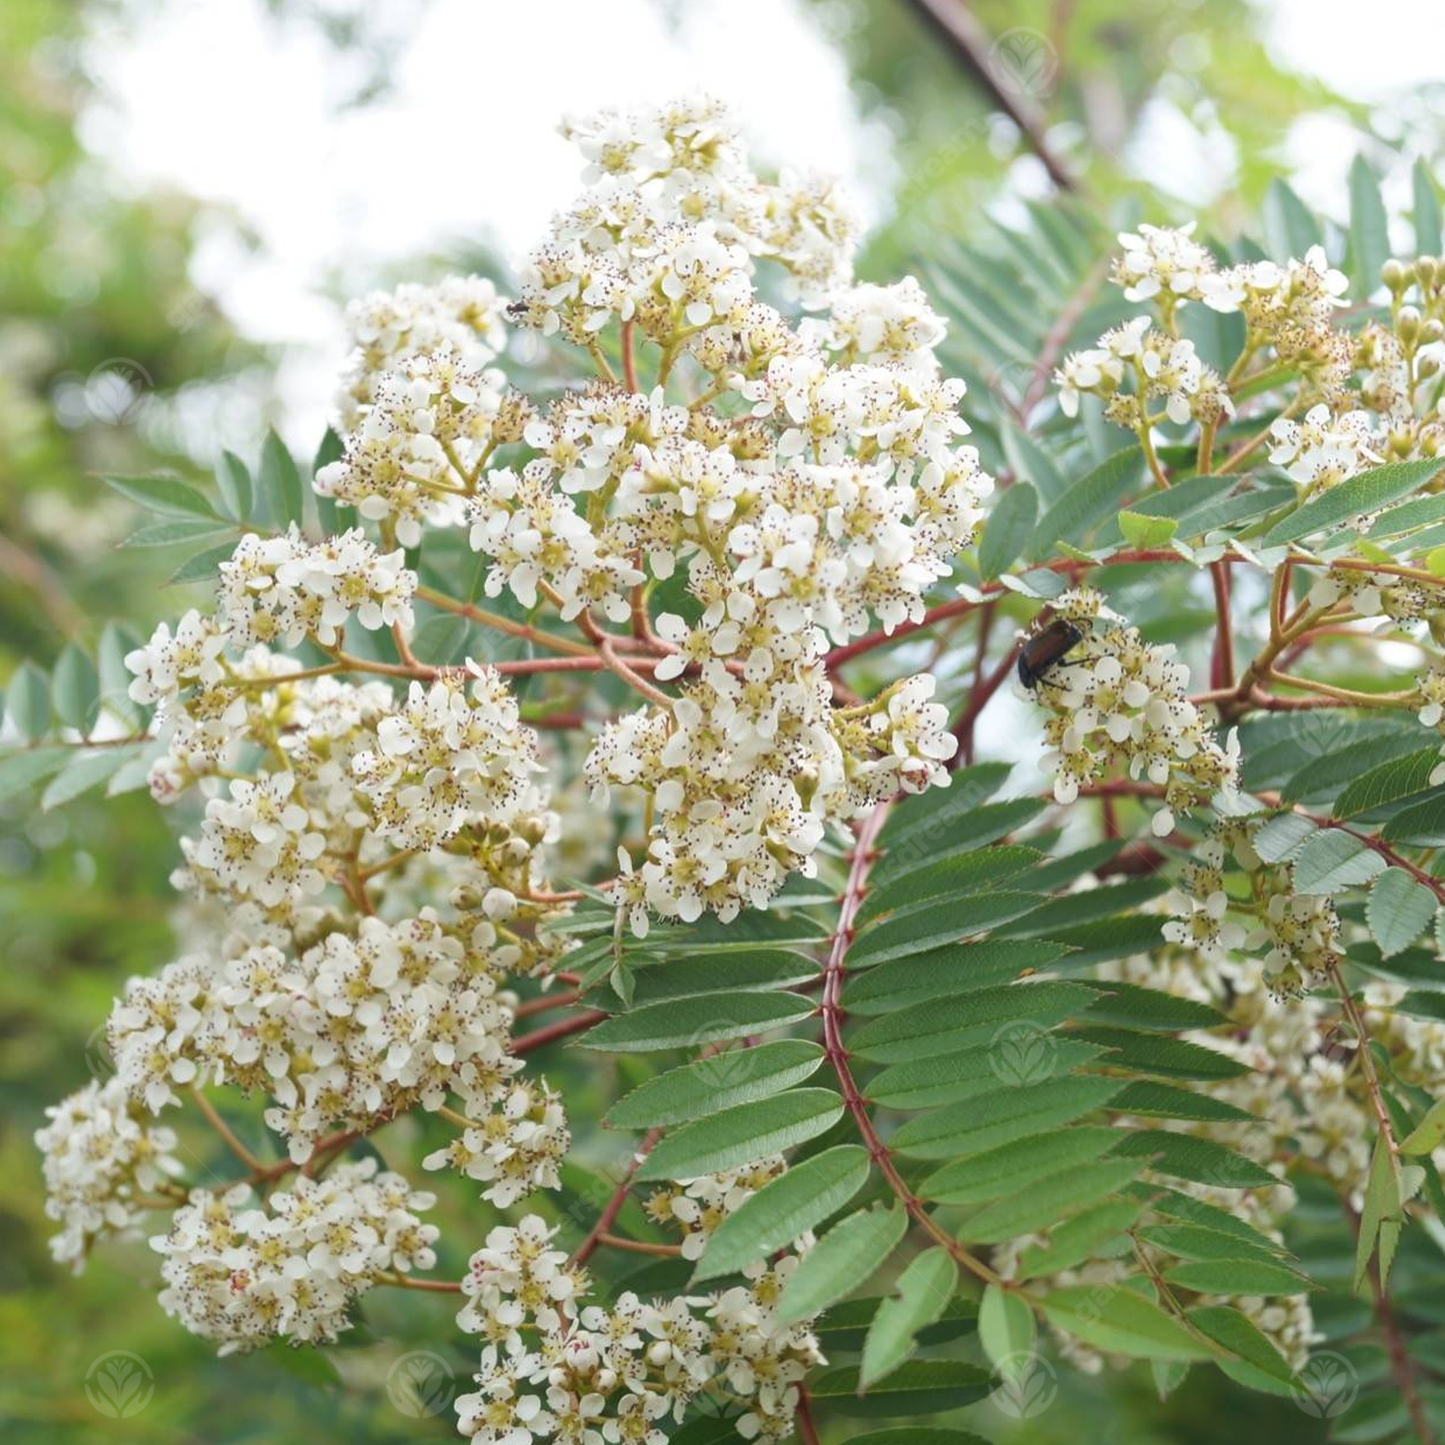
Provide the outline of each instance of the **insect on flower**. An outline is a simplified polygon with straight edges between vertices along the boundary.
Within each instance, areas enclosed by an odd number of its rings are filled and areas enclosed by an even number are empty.
[[[1063,618],[1058,618],[1036,634],[1026,639],[1020,650],[1017,665],[1018,679],[1025,688],[1034,689],[1055,666],[1062,665],[1061,660],[1082,640],[1084,633],[1075,623]]]

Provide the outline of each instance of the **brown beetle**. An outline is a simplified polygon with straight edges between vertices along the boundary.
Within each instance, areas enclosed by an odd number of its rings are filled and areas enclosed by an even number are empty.
[[[1084,633],[1074,622],[1059,617],[1023,643],[1018,656],[1017,671],[1019,680],[1024,687],[1032,689],[1056,666],[1064,665],[1061,660],[1082,640]]]

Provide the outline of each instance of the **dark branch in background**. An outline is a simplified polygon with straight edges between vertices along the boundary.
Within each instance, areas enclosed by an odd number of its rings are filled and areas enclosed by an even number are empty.
[[[911,5],[945,41],[956,58],[986,94],[993,106],[1008,116],[1021,131],[1053,182],[1061,191],[1074,192],[1078,183],[1051,150],[1040,120],[1025,103],[1008,94],[989,69],[989,38],[962,0],[910,0]]]

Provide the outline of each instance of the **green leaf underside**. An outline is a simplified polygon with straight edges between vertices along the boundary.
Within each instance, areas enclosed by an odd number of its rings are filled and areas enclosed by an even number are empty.
[[[1020,556],[1034,531],[1038,510],[1038,493],[1027,481],[1020,481],[1001,491],[988,517],[979,546],[978,555],[980,573],[986,581],[998,577]]]
[[[866,1086],[865,1095],[875,1104],[898,1110],[917,1110],[971,1098],[995,1090],[1000,1084],[1000,1058],[993,1047],[986,1045],[958,1052],[936,1055],[893,1065],[880,1071]],[[1104,1050],[1099,1046],[1051,1034],[1049,1046],[1038,1060],[1039,1072],[1034,1082],[1067,1074],[1098,1057]]]
[[[1190,1324],[1235,1359],[1242,1362],[1244,1369],[1230,1368],[1228,1359],[1221,1359],[1220,1364],[1232,1377],[1257,1388],[1267,1388],[1270,1382],[1288,1387],[1296,1385],[1296,1379],[1288,1364],[1273,1345],[1246,1316],[1237,1310],[1223,1305],[1196,1306],[1185,1312]],[[1256,1371],[1263,1381],[1254,1378]]]
[[[617,1102],[604,1118],[608,1126],[621,1129],[643,1129],[685,1122],[732,1106],[758,1102],[807,1079],[821,1066],[825,1056],[820,1046],[807,1040],[785,1039],[758,1045],[750,1049],[734,1049],[692,1062],[651,1078]]]
[[[1083,1016],[1088,1022],[1149,1030],[1172,1031],[1216,1027],[1227,1023],[1226,1017],[1212,1006],[1192,999],[1180,998],[1162,991],[1125,983],[1110,981],[1081,980],[1085,986],[1097,989],[1102,996]]]
[[[885,833],[880,845],[884,851],[871,876],[874,888],[883,888],[894,878],[911,872],[922,865],[932,865],[945,857],[978,849],[996,841],[1036,818],[1046,805],[1043,799],[1021,798],[986,804],[968,803],[966,788],[957,801],[956,811],[936,809],[932,820],[890,841]],[[956,781],[939,796],[947,798],[958,785]]]
[[[901,1366],[861,1396],[859,1367],[849,1366],[828,1370],[809,1385],[813,1400],[839,1414],[889,1417],[938,1414],[962,1407],[987,1396],[993,1387],[990,1373],[970,1364],[946,1360],[913,1360]]]
[[[824,1132],[842,1115],[843,1103],[837,1094],[827,1089],[806,1088],[787,1091],[756,1103],[735,1106],[685,1125],[664,1137],[638,1167],[638,1181],[688,1179],[753,1163],[767,1155],[790,1149]]]
[[[1041,1306],[1048,1319],[1062,1330],[1095,1347],[1137,1358],[1161,1360],[1207,1360],[1211,1353],[1207,1346],[1157,1305],[1124,1287],[1104,1292],[1092,1286],[1082,1285],[1059,1289],[1042,1299]]]
[[[1008,1378],[1017,1379],[1022,1371],[1024,1361],[1031,1359],[1036,1335],[1034,1312],[1018,1294],[995,1285],[985,1287],[980,1305],[978,1324],[980,1341],[990,1362]]]
[[[861,967],[924,952],[945,944],[962,940],[1029,911],[1041,901],[1041,894],[999,890],[955,898],[874,923],[862,930],[848,957],[851,966]]]
[[[1403,868],[1389,866],[1376,879],[1366,902],[1366,920],[1384,959],[1400,953],[1418,938],[1428,925],[1436,912],[1438,901],[1433,890],[1417,880]]]
[[[840,1145],[793,1164],[788,1171],[758,1190],[720,1224],[708,1240],[693,1279],[700,1281],[731,1273],[786,1246],[848,1203],[866,1182],[871,1167],[868,1153],[862,1146]]]
[[[801,1021],[815,1012],[815,1004],[808,998],[787,993],[738,992],[680,999],[642,1007],[606,1020],[588,1032],[583,1041],[590,1049],[612,1052],[643,1052],[700,1046],[712,1042],[736,1038]]]
[[[1077,983],[1038,981],[993,987],[923,1002],[871,1020],[852,1032],[850,1047],[858,1056],[885,1063],[923,1057],[991,1039],[1002,1027],[1034,1034],[1082,1010],[1097,996]]]
[[[1165,1078],[1213,1080],[1239,1077],[1250,1072],[1248,1066],[1214,1049],[1182,1040],[1109,1028],[1090,1028],[1072,1029],[1070,1036],[1100,1045],[1110,1051],[1103,1062],[1133,1069],[1143,1073]]]
[[[777,1308],[779,1324],[786,1326],[813,1316],[863,1285],[897,1247],[908,1227],[908,1217],[902,1208],[886,1209],[877,1207],[858,1211],[835,1224],[819,1238],[784,1285]]]
[[[1349,819],[1402,799],[1424,792],[1430,787],[1430,775],[1441,762],[1439,747],[1431,746],[1387,761],[1370,768],[1351,782],[1338,797],[1332,811],[1336,819]]]
[[[1199,1261],[1233,1260],[1253,1258],[1275,1265],[1281,1264],[1285,1257],[1280,1248],[1261,1237],[1260,1243],[1199,1224],[1171,1223],[1145,1226],[1139,1230],[1140,1238],[1184,1260]]]
[[[1355,475],[1326,490],[1272,527],[1262,540],[1262,546],[1272,547],[1301,539],[1338,526],[1361,514],[1379,511],[1389,504],[1419,491],[1445,468],[1445,460],[1421,459],[1386,464]]]
[[[1071,486],[1039,519],[1029,544],[1029,555],[1036,560],[1047,560],[1059,541],[1081,542],[1094,525],[1117,512],[1122,501],[1141,488],[1144,475],[1144,456],[1136,444],[1115,453]]]
[[[930,902],[942,896],[955,896],[978,890],[1000,879],[1016,875],[1045,857],[1038,850],[1021,845],[1002,845],[952,855],[899,876],[886,888],[873,889],[856,915],[858,925],[895,915]]]
[[[1066,1217],[1115,1194],[1139,1174],[1141,1163],[1128,1158],[1112,1158],[1072,1167],[1067,1173],[1037,1181],[1026,1189],[985,1206],[958,1228],[958,1236],[968,1243],[994,1244],[1050,1227]]]
[[[1164,1276],[1167,1282],[1202,1293],[1230,1295],[1251,1295],[1284,1296],[1303,1293],[1309,1289],[1309,1283],[1287,1268],[1254,1258],[1186,1262],[1168,1269]]]
[[[1027,1133],[1036,1133],[1072,1122],[1109,1102],[1122,1086],[1122,1080],[1071,1076],[1005,1090],[965,1104],[946,1107],[905,1124],[890,1140],[895,1149],[906,1156],[927,1159],[951,1159],[980,1154]]]
[[[1141,1201],[1125,1197],[1106,1200],[1065,1220],[1050,1230],[1047,1242],[1028,1246],[1020,1256],[1019,1279],[1046,1277],[1071,1268],[1088,1258],[1099,1254],[1133,1225],[1146,1207]]]
[[[918,1254],[900,1274],[895,1286],[896,1295],[884,1299],[877,1311],[866,1337],[860,1368],[860,1382],[865,1389],[870,1389],[904,1363],[916,1349],[916,1336],[923,1328],[937,1320],[948,1306],[958,1282],[958,1267],[946,1249],[935,1247]]]
[[[1387,866],[1384,858],[1349,833],[1334,829],[1320,831],[1308,839],[1292,858],[1296,893],[1328,896],[1368,883]]]
[[[993,1149],[947,1165],[926,1177],[918,1187],[919,1196],[939,1203],[956,1204],[982,1203],[1007,1196],[1057,1172],[1094,1161],[1115,1148],[1123,1140],[1123,1132],[1115,1128],[1086,1126],[1016,1139]]]
[[[1245,1221],[1217,1206],[1159,1185],[1139,1185],[1132,1192],[1141,1203],[1147,1203],[1153,1212],[1183,1224],[1192,1225],[1229,1236],[1248,1246],[1248,1252],[1281,1256],[1282,1248]]]
[[[861,1350],[881,1298],[853,1298],[833,1307],[813,1326],[825,1350]],[[976,1329],[978,1308],[974,1301],[960,1295],[954,1297],[936,1322],[921,1329],[918,1334],[919,1345],[939,1344],[965,1336]]]
[[[999,986],[1048,967],[1067,954],[1067,946],[1048,940],[986,940],[975,943],[949,946],[881,965],[853,978],[845,989],[842,1002],[850,1014],[866,1015],[889,1012],[933,998],[942,997],[987,986]]]
[[[1112,1101],[1111,1107],[1121,1114],[1202,1121],[1249,1122],[1254,1117],[1236,1106],[1210,1096],[1149,1080],[1140,1080],[1127,1085]]]
[[[679,958],[640,968],[636,975],[634,1006],[639,1007],[680,998],[733,991],[758,992],[781,990],[816,977],[819,967],[817,961],[800,952],[778,949],[717,954],[695,959]]]
[[[1122,1155],[1147,1158],[1152,1171],[1220,1188],[1235,1189],[1254,1187],[1270,1187],[1277,1183],[1273,1175],[1255,1162],[1217,1142],[1165,1130],[1146,1129],[1128,1132],[1118,1151]]]

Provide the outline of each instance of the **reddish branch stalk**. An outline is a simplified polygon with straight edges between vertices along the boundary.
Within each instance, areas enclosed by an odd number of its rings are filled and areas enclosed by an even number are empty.
[[[587,1030],[602,1022],[607,1016],[603,1011],[589,1010],[572,1017],[560,1020],[514,1039],[511,1046],[511,1052],[519,1057],[555,1041]]]
[[[821,1445],[817,1429],[812,1417],[810,1399],[805,1383],[800,1381],[798,1385],[798,1396],[796,1404],[794,1421],[798,1438],[802,1445]]]
[[[962,0],[911,0],[916,11],[932,25],[993,105],[1009,117],[1024,136],[1055,185],[1062,191],[1075,191],[1078,182],[1054,154],[1045,135],[1042,122],[1030,105],[1020,102],[999,83],[991,66],[989,38]]]
[[[838,923],[823,970],[824,990],[820,1005],[825,1053],[839,1081],[843,1099],[861,1139],[886,1182],[911,1217],[960,1264],[976,1276],[991,1283],[1000,1283],[993,1271],[962,1248],[959,1242],[937,1223],[902,1178],[874,1126],[866,1102],[856,1084],[842,1033],[841,991],[846,970],[847,951],[853,935],[853,924],[867,890],[867,877],[875,856],[874,848],[890,808],[891,799],[880,803],[859,827],[852,854],[847,882],[841,899]]]
[[[662,1131],[655,1127],[645,1137],[590,1231],[571,1259],[573,1266],[581,1266],[605,1239],[622,1208],[635,1174],[642,1161],[655,1145]]]
[[[1435,1437],[1416,1386],[1415,1373],[1403,1336],[1386,1292],[1381,1283],[1377,1262],[1372,1262],[1369,1271],[1375,1317],[1385,1344],[1392,1374],[1406,1408],[1418,1445],[1434,1445]]]
[[[554,994],[545,994],[519,1003],[513,1011],[514,1018],[518,1019],[559,1008],[569,1007],[580,999],[580,992],[574,989]]]
[[[973,755],[973,738],[976,721],[982,710],[1015,668],[1019,649],[1016,645],[1005,656],[983,683],[972,688],[969,701],[953,731],[960,745],[951,765],[955,766],[960,762],[971,762]]]
[[[1218,689],[1230,688],[1234,685],[1235,671],[1230,601],[1231,597],[1229,570],[1216,560],[1210,567],[1216,609],[1217,627],[1211,670],[1211,687]]]

